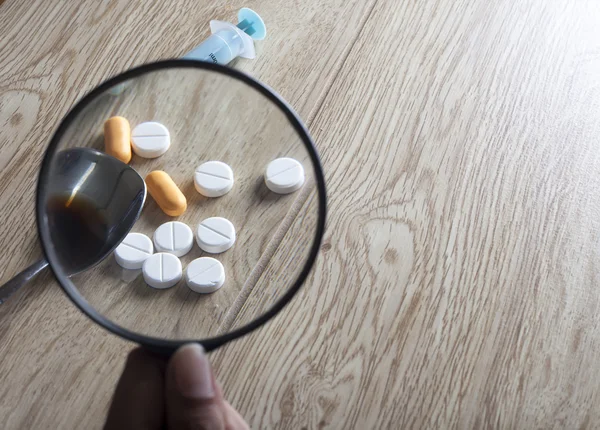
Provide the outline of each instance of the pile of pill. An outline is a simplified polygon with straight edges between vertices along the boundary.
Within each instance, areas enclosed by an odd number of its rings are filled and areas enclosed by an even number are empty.
[[[224,217],[212,217],[204,220],[197,226],[194,234],[189,226],[179,221],[166,222],[157,228],[152,239],[142,233],[129,233],[114,252],[116,262],[125,269],[141,269],[145,282],[153,288],[162,289],[173,287],[184,277],[182,264],[179,258],[190,252],[195,241],[202,251],[211,254],[220,254],[230,249],[236,241],[235,226]],[[166,153],[172,145],[168,128],[157,122],[142,122],[132,130],[126,118],[117,116],[108,119],[104,125],[105,152],[125,163],[130,163],[133,153],[143,158],[156,158]],[[167,172],[156,170],[149,173],[145,179],[147,190],[163,212],[174,217],[182,215],[187,210],[187,199]],[[231,167],[220,161],[208,161],[199,165],[193,173],[194,185],[197,192],[208,198],[222,197],[234,187],[234,175]],[[291,158],[279,158],[270,162],[264,172],[264,182],[271,191],[280,194],[288,194],[299,190],[305,182],[304,168],[301,163]],[[190,289],[199,293],[213,293],[225,284],[225,269],[219,261],[210,257],[202,257],[191,261],[185,271],[185,282]]]
[[[142,233],[129,233],[120,245],[115,249],[115,259],[120,266],[127,269],[142,269],[144,279],[149,286],[159,289],[170,288],[180,281],[183,275],[182,265],[179,259],[191,251],[194,241],[194,235],[190,227],[180,221],[173,221],[162,224],[155,232],[152,240]],[[196,230],[195,241],[204,252],[214,254],[222,253],[231,248],[235,242],[235,230],[232,223],[224,218],[214,217],[201,221]],[[203,257],[194,260],[188,265],[185,276],[188,287],[196,292],[214,292],[224,284],[225,274],[222,264],[213,258]]]

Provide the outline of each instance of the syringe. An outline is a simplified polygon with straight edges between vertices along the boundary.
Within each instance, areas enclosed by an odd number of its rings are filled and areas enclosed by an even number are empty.
[[[243,58],[254,59],[255,55],[254,40],[263,40],[266,36],[266,27],[261,17],[255,12],[248,8],[242,8],[238,13],[238,19],[239,23],[236,25],[226,22],[214,20],[210,21],[211,36],[183,57],[185,59],[193,59],[217,63],[225,65],[238,56]]]
[[[224,65],[229,63],[235,58],[239,56],[243,58],[254,59],[256,54],[253,40],[263,40],[266,36],[266,27],[261,17],[254,11],[248,8],[242,8],[238,13],[238,22],[237,26],[226,22],[214,20],[210,21],[210,26],[212,35],[206,40],[191,51],[182,58],[206,61]],[[108,90],[109,94],[116,96],[122,93],[128,87],[128,82],[124,82]]]

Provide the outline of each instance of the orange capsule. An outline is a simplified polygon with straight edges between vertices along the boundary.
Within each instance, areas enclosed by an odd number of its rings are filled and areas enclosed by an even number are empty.
[[[160,208],[169,216],[178,216],[184,213],[187,207],[187,202],[185,197],[181,191],[166,172],[157,170],[149,173],[146,177],[145,181],[147,186],[147,190],[154,199]]]
[[[115,116],[105,121],[104,126],[104,132],[105,152],[125,163],[129,163],[132,157],[131,144],[131,130],[129,122],[126,118]]]

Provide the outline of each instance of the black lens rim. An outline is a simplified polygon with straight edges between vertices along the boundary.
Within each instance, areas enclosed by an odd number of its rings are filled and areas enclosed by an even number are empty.
[[[246,74],[235,69],[212,63],[187,59],[171,59],[146,64],[129,70],[106,81],[84,96],[66,115],[55,132],[45,152],[38,177],[36,192],[36,216],[38,233],[45,256],[58,283],[73,303],[92,320],[114,334],[161,354],[170,354],[183,344],[191,342],[198,342],[208,351],[216,349],[257,329],[279,313],[297,293],[307,278],[313,267],[321,247],[326,225],[327,201],[325,178],[321,162],[314,143],[306,127],[292,108],[282,97],[269,87]],[[246,84],[258,91],[282,110],[306,146],[315,170],[318,195],[318,214],[317,227],[307,261],[291,287],[268,311],[253,321],[226,334],[204,339],[168,340],[139,334],[124,328],[105,317],[89,304],[78,291],[72,282],[57,263],[56,253],[51,246],[49,227],[43,206],[43,198],[46,188],[45,178],[49,173],[51,160],[63,135],[80,113],[86,107],[97,97],[112,87],[130,79],[152,72],[171,68],[189,68],[221,73]]]

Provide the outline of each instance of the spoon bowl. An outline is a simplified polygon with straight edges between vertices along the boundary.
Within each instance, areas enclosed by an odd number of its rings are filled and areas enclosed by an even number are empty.
[[[142,178],[133,168],[111,156],[89,148],[72,148],[61,151],[54,160],[49,182],[42,185],[45,189],[45,209],[44,220],[49,226],[55,256],[70,277],[94,266],[103,260],[113,251],[129,232],[139,216],[146,198],[146,187]],[[35,276],[49,264],[44,258],[35,263],[0,287],[0,303],[4,302],[7,298]]]
[[[61,265],[68,275],[73,275],[90,268],[104,259],[126,236],[138,218],[146,198],[146,187],[144,181],[134,169],[113,157],[89,148],[71,148],[60,152],[53,161],[51,179],[47,186],[45,194],[46,210],[44,222],[48,223],[52,240],[52,246]]]

